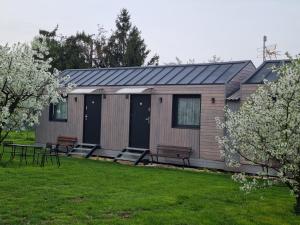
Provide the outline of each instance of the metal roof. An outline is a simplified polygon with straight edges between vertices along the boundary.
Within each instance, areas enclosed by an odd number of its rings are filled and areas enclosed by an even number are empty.
[[[190,85],[213,84],[224,84],[229,81],[246,66],[250,63],[253,63],[249,60],[245,61],[238,61],[215,63],[192,64],[180,65],[151,66],[141,67],[129,67],[107,68],[79,69],[68,69],[62,72],[62,76],[70,76],[70,79],[64,84],[74,83],[78,86],[130,86],[163,85]]]
[[[274,71],[273,70],[274,68],[279,67],[286,63],[288,63],[291,61],[289,60],[270,60],[263,62],[263,64],[259,66],[255,72],[245,81],[242,83],[247,84],[262,84],[265,79],[269,81],[273,81],[278,79],[278,74]]]
[[[227,100],[236,101],[240,100],[241,95],[241,91],[239,88],[237,91],[232,94],[228,97],[226,98]]]

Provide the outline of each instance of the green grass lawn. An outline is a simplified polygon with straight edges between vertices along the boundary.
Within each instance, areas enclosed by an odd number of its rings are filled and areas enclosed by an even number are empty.
[[[243,224],[300,224],[300,218],[293,215],[293,208],[294,200],[287,188],[278,186],[246,195],[239,191],[238,185],[232,181],[229,174],[206,172],[196,172],[179,169],[168,169],[145,167],[136,167],[109,162],[70,158],[62,157],[62,167],[48,165],[43,168],[35,166],[24,166],[18,167],[17,162],[0,168],[0,224],[115,224],[177,224],[186,225],[199,224],[220,224],[224,225]]]
[[[13,141],[14,143],[23,144],[31,144],[35,142],[35,135],[34,131],[13,131],[12,133],[11,131],[5,140],[6,141]]]

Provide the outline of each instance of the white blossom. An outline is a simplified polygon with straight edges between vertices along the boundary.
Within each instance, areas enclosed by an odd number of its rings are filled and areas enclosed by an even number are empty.
[[[21,43],[15,44],[11,46],[0,46],[0,130],[0,143],[3,141],[9,131],[13,130],[22,129],[27,126],[32,126],[37,123],[44,107],[51,103],[55,103],[62,100],[61,94],[65,94],[72,86],[64,87],[63,84],[68,77],[60,78],[58,71],[52,72],[54,73],[49,72],[51,59],[46,59],[43,57],[49,53],[44,40],[36,37],[31,44]]]
[[[217,125],[219,129],[225,130],[225,136],[216,138],[221,148],[221,152],[229,166],[240,167],[240,161],[231,155],[238,155],[251,163],[262,166],[263,170],[258,176],[263,179],[257,180],[248,178],[242,173],[234,175],[234,179],[242,183],[242,189],[248,191],[257,187],[264,187],[274,184],[276,180],[285,183],[298,197],[300,189],[300,57],[297,58],[277,69],[276,72],[280,75],[278,80],[274,82],[265,81],[263,85],[259,86],[256,92],[249,97],[241,106],[239,111],[235,112],[225,109],[225,121],[221,121],[217,118]],[[271,169],[277,173],[275,178],[270,176]]]

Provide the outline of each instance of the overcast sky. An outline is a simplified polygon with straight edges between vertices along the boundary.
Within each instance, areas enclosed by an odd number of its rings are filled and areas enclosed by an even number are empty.
[[[0,0],[0,44],[30,41],[40,28],[51,30],[59,23],[59,33],[69,35],[83,30],[91,34],[97,32],[97,23],[107,30],[113,29],[116,16],[123,7],[127,8],[131,14],[132,22],[142,31],[142,35],[152,54],[156,53],[160,55],[160,64],[175,61],[176,56],[185,62],[192,58],[196,62],[205,62],[214,55],[220,56],[225,61],[251,59],[258,66],[262,59],[258,58],[257,48],[262,47],[262,38],[264,34],[268,36],[268,44],[277,44],[282,54],[287,51],[294,55],[300,53],[300,0],[193,0],[151,0],[147,1],[137,0],[28,0]]]

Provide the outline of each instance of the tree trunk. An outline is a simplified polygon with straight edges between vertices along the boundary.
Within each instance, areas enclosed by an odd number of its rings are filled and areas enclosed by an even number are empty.
[[[300,197],[299,192],[296,198],[295,210],[295,214],[297,215],[300,215]]]

